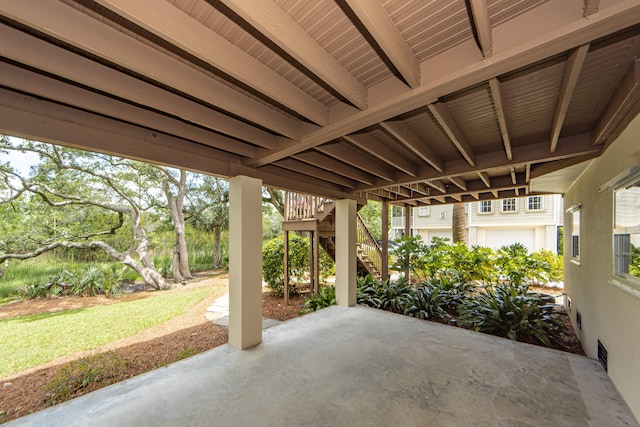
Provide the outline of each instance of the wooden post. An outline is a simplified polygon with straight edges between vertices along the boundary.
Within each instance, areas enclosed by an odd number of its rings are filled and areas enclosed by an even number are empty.
[[[316,292],[315,272],[314,251],[314,231],[309,231],[309,251],[310,273],[310,286],[312,293]]]
[[[405,236],[411,236],[411,226],[412,212],[412,208],[410,204],[405,204]],[[406,278],[409,283],[410,281],[410,269],[407,267],[404,272]],[[410,257],[409,252],[406,256],[406,261],[408,264]]]
[[[381,218],[382,224],[381,231],[382,229],[381,244],[381,253],[382,257],[381,264],[381,272],[382,280],[387,280],[389,276],[388,265],[388,235],[389,229],[388,225],[389,213],[389,206],[386,200],[382,202],[382,213]]]
[[[313,253],[312,263],[314,264],[314,271],[315,273],[313,278],[314,284],[315,292],[320,292],[319,272],[320,274],[319,261],[319,255],[320,251],[319,244],[319,231],[317,230],[312,232],[312,244],[314,248]]]
[[[285,306],[288,306],[289,298],[289,273],[288,260],[289,252],[288,248],[289,244],[289,231],[284,231],[284,302]]]

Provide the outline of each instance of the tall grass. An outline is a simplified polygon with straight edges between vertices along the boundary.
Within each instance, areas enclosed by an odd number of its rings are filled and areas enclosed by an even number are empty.
[[[59,276],[66,272],[70,273],[78,277],[84,275],[91,267],[106,264],[113,264],[119,267],[121,264],[117,262],[109,263],[94,263],[67,261],[61,260],[53,256],[44,255],[37,258],[22,261],[14,260],[10,262],[9,268],[5,274],[0,280],[0,304],[7,302],[18,297],[20,288],[30,285],[41,285],[49,282],[53,276]],[[132,269],[127,269],[123,277],[126,280],[135,280],[140,277]]]

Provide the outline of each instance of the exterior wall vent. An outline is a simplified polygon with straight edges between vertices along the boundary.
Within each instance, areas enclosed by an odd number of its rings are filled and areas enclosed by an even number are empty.
[[[582,330],[582,319],[581,314],[577,309],[576,312],[576,323],[579,329]]]
[[[608,353],[606,349],[603,345],[599,339],[597,342],[597,347],[598,359],[606,373],[607,370],[608,372]]]

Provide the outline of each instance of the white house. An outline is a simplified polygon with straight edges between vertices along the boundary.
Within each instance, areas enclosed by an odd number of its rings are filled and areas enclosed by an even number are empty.
[[[468,227],[469,245],[478,245],[496,248],[517,242],[521,243],[532,251],[544,249],[557,253],[558,229],[563,223],[563,203],[560,195],[537,195],[533,196],[508,198],[497,200],[484,200],[465,204],[466,222]],[[425,242],[430,242],[433,237],[452,238],[452,205],[434,205],[413,208],[411,228],[413,235],[420,235]],[[397,208],[393,210],[392,225],[392,238],[401,235],[404,228],[404,209]]]

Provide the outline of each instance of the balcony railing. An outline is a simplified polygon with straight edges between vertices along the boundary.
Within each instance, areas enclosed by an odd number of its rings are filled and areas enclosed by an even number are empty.
[[[324,198],[310,195],[291,192],[285,192],[285,221],[307,220],[315,218],[317,213],[323,209],[325,201],[326,202],[330,200]]]
[[[375,272],[371,271],[369,273],[380,273],[382,270],[382,253],[380,248],[359,214],[357,214],[357,241],[358,249],[360,253],[359,256],[363,262],[369,261],[375,269]]]

